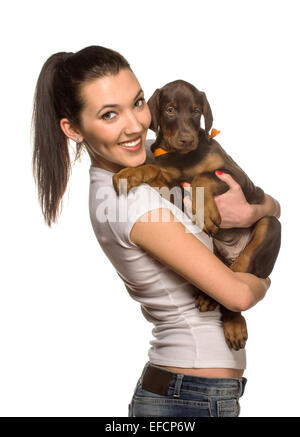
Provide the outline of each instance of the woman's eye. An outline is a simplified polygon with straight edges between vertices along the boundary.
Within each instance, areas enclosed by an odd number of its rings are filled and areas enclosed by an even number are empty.
[[[112,120],[116,116],[115,112],[108,112],[104,114],[104,116],[103,114],[101,118],[104,120]]]
[[[144,105],[145,99],[143,98],[138,99],[135,103],[135,106],[140,107]]]

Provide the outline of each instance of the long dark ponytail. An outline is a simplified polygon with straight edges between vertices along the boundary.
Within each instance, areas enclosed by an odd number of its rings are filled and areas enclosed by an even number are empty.
[[[49,57],[43,66],[37,82],[34,99],[33,120],[34,147],[33,154],[33,175],[38,188],[38,196],[44,218],[48,226],[57,221],[57,218],[61,211],[59,211],[71,172],[71,164],[68,141],[60,126],[60,120],[65,117],[75,126],[80,127],[80,116],[84,103],[80,97],[80,87],[85,83],[110,74],[117,74],[121,69],[126,68],[130,69],[129,63],[119,53],[100,46],[89,46],[75,53],[60,52]],[[75,161],[79,157],[83,147],[83,143],[77,143]]]

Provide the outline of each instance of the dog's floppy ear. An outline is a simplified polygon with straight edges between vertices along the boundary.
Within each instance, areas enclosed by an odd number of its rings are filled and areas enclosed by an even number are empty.
[[[202,106],[203,114],[205,122],[205,133],[208,139],[209,132],[212,126],[213,122],[213,117],[211,109],[205,94],[204,92],[200,92],[201,97],[202,101]]]
[[[156,133],[156,136],[158,134],[159,126],[158,114],[159,112],[159,103],[160,89],[156,89],[154,93],[150,98],[147,103],[149,107],[151,114],[151,123],[149,127],[152,130]]]

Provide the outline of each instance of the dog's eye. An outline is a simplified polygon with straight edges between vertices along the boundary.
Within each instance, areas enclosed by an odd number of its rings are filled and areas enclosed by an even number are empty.
[[[201,110],[198,108],[194,108],[192,111],[192,113],[196,115],[201,114]]]
[[[166,108],[166,112],[169,114],[174,114],[175,112],[175,108],[172,106],[170,106]]]

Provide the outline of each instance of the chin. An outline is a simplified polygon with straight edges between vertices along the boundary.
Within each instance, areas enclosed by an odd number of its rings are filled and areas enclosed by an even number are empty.
[[[136,167],[144,164],[146,160],[146,152],[144,149],[138,156],[134,157],[132,157],[129,161],[128,159],[127,167]]]

